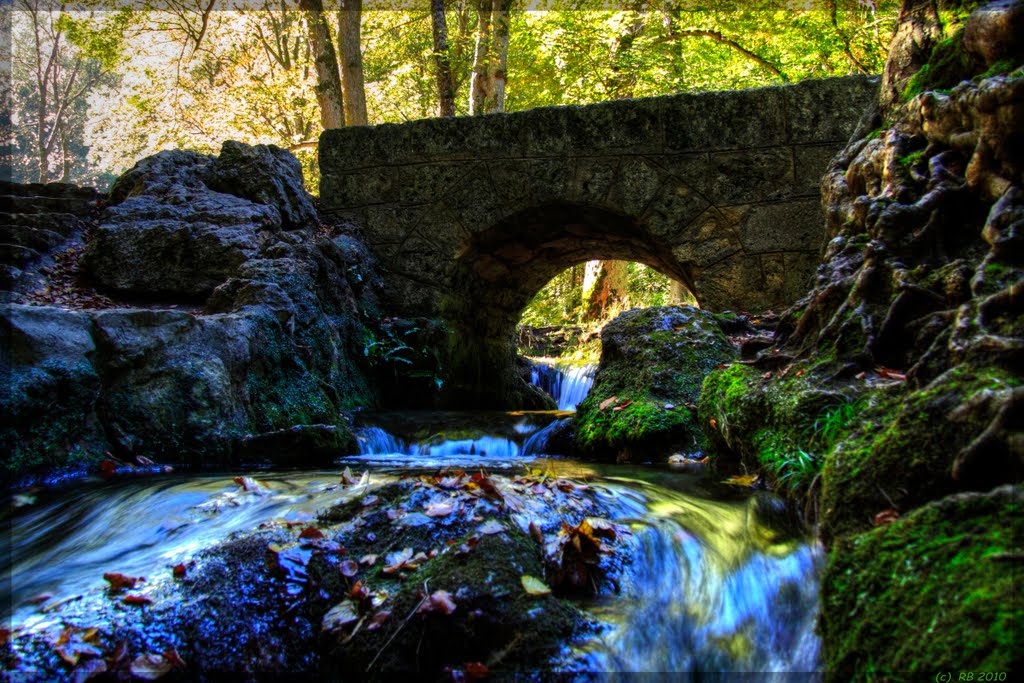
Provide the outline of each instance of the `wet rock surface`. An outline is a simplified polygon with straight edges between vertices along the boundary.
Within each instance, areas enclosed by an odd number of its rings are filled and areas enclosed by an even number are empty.
[[[601,361],[590,392],[578,409],[572,424],[575,446],[587,454],[626,461],[640,457],[647,459],[665,449],[676,448],[691,452],[702,450],[701,431],[696,421],[696,404],[704,377],[719,364],[733,360],[738,354],[723,332],[718,320],[711,314],[692,307],[657,307],[624,312],[605,326],[601,334],[602,344]]]
[[[80,265],[76,259],[69,267],[98,284],[112,299],[75,292],[55,302],[72,309],[23,305],[51,302],[36,290],[18,293],[0,310],[5,340],[0,352],[0,366],[8,387],[0,440],[12,455],[2,471],[5,483],[30,472],[93,466],[105,457],[130,462],[138,459],[220,466],[281,458],[263,447],[275,437],[263,435],[299,427],[288,435],[307,434],[306,425],[326,425],[336,433],[334,458],[345,453],[355,443],[341,411],[375,401],[366,376],[372,372],[364,345],[373,333],[378,281],[366,249],[341,226],[321,226],[309,197],[301,192],[301,174],[294,159],[279,149],[225,143],[224,159],[187,152],[163,152],[143,161],[117,181],[92,233],[75,233],[86,246]],[[95,193],[70,193],[47,186],[25,199],[60,207],[72,200],[83,218],[95,217]],[[322,465],[328,448],[312,448]],[[54,416],[54,402],[66,408]]]
[[[203,681],[229,674],[299,674],[380,679],[401,671],[435,678],[448,671],[509,673],[539,670],[586,621],[577,607],[560,596],[611,590],[624,561],[624,543],[630,532],[599,517],[606,512],[598,492],[583,483],[542,473],[507,476],[449,470],[402,480],[354,475],[346,471],[338,484],[325,484],[321,491],[343,499],[309,522],[270,522],[205,549],[184,565],[155,567],[147,578],[108,572],[109,591],[92,591],[58,605],[12,634],[0,653],[6,668],[25,672],[26,680],[75,680],[92,672],[158,677],[169,673]],[[239,477],[236,491],[226,492],[203,505],[208,514],[226,514],[249,498],[271,495],[259,480]]]

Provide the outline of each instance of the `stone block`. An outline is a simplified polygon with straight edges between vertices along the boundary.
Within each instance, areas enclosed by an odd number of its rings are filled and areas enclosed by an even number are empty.
[[[788,141],[794,144],[833,142],[845,143],[852,134],[860,117],[860,113],[866,112],[877,98],[879,83],[877,78],[864,76],[849,76],[840,78],[806,80],[782,89],[788,114]]]
[[[608,205],[624,214],[634,216],[640,215],[657,195],[667,175],[660,167],[643,158],[631,157],[623,160],[618,170],[616,181],[612,187]]]
[[[680,95],[664,98],[665,151],[692,152],[750,147],[766,147],[783,145],[786,141],[786,120],[782,88],[770,87],[757,89]]]
[[[583,156],[605,151],[637,153],[660,152],[662,144],[662,98],[646,98],[644,99],[616,100],[590,105],[565,108],[566,129],[570,151]]]
[[[404,204],[421,204],[434,202],[458,185],[466,176],[471,177],[475,173],[486,173],[486,168],[481,164],[450,161],[445,163],[417,164],[406,165],[397,170],[397,197]]]
[[[677,243],[683,240],[689,224],[703,212],[710,204],[704,197],[682,182],[671,181],[664,184],[657,195],[649,204],[639,221],[653,236],[671,243]]]
[[[707,167],[704,173],[692,179],[693,185],[715,205],[733,205],[769,201],[786,197],[792,192],[794,174],[792,153],[789,147],[730,152],[720,152],[709,155]]]
[[[776,204],[764,204],[753,206],[743,222],[740,229],[742,243],[747,253],[752,254],[787,251],[818,251],[822,246],[826,238],[820,202],[810,199]]]
[[[369,167],[351,173],[339,174],[324,174],[321,179],[320,189],[321,205],[325,211],[343,210],[367,205],[387,203],[396,200],[397,189],[394,177],[397,170],[385,167]]]
[[[824,144],[826,145],[799,146],[794,149],[794,177],[793,192],[795,196],[812,196],[819,197],[821,193],[822,178],[827,169],[830,162],[840,150],[841,145],[833,144]]]

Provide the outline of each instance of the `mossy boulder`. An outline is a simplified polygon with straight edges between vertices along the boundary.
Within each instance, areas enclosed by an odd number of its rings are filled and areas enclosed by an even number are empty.
[[[905,512],[940,496],[964,490],[986,490],[998,484],[1018,482],[1024,474],[1024,462],[1019,444],[1019,429],[1013,426],[998,427],[1020,401],[1020,379],[997,369],[978,371],[958,367],[947,372],[920,390],[894,385],[861,404],[855,428],[826,457],[822,473],[821,509],[822,535],[827,539],[869,528],[874,514],[890,508]]]
[[[956,671],[1008,672],[1020,669],[1024,661],[1024,632],[1019,628],[1024,611],[1016,581],[1021,555],[1019,544],[1024,528],[1024,498],[1019,487],[1004,486],[989,493],[967,493],[950,496],[929,504],[892,524],[838,541],[832,549],[822,584],[822,608],[819,626],[824,645],[826,680],[849,680],[853,676],[870,676],[896,682],[932,679],[937,672]]]
[[[583,578],[604,588],[620,580],[628,532],[595,517],[608,515],[600,494],[584,484],[542,473],[514,477],[445,471],[433,476],[397,479],[390,475],[357,476],[312,492],[326,507],[317,519],[299,523],[276,519],[211,543],[177,570],[156,567],[133,593],[145,594],[146,606],[125,606],[123,596],[98,587],[53,609],[52,619],[80,633],[93,628],[87,658],[114,661],[123,669],[145,654],[162,663],[159,653],[176,652],[192,679],[299,674],[315,679],[389,680],[398,672],[436,681],[450,671],[487,669],[501,677],[543,670],[576,633],[589,623],[575,603],[557,595],[563,588],[551,559],[576,558],[562,524],[593,524],[590,536],[577,535],[577,543],[601,537],[600,561]],[[53,631],[45,626],[17,630],[0,653],[0,663],[11,670],[40,672],[40,680],[78,680],[53,647]],[[276,495],[274,483],[238,477],[238,489],[225,491],[196,510],[221,510]],[[546,495],[527,490],[539,486]]]
[[[696,405],[704,377],[718,365],[733,360],[738,354],[713,315],[691,306],[636,309],[622,314],[606,325],[601,334],[602,355],[591,391],[579,407],[573,421],[576,447],[586,455],[624,460],[649,458],[671,447],[695,452],[702,449],[702,436],[696,422]]]
[[[726,368],[714,370],[704,381],[698,408],[699,422],[713,447],[713,456],[719,459],[738,458],[746,469],[763,473],[774,488],[801,501],[811,490],[826,455],[838,440],[851,429],[865,392],[861,383],[829,379],[829,364],[794,361],[778,370],[766,371],[753,365],[736,363]]]

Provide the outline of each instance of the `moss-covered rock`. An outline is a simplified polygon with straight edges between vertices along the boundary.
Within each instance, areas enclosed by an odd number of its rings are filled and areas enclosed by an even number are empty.
[[[802,502],[812,490],[825,458],[836,442],[850,430],[864,401],[863,383],[829,379],[830,363],[797,362],[774,371],[765,371],[752,365],[738,363],[712,372],[705,380],[700,398],[698,413],[701,426],[715,448],[714,455],[719,458],[731,455],[739,458],[748,470],[764,473],[772,487]]]
[[[844,539],[833,546],[822,584],[822,609],[819,627],[823,637],[827,678],[835,681],[874,676],[893,681],[915,681],[942,671],[1010,672],[1021,668],[1024,639],[1020,626],[1024,611],[1015,578],[1021,559],[1019,543],[1024,527],[1024,499],[1018,487],[1002,487],[987,494],[973,493],[954,495],[934,502],[887,526]]]
[[[704,377],[715,367],[736,357],[737,351],[725,336],[718,322],[711,314],[692,307],[658,307],[628,311],[615,318],[602,331],[602,356],[592,389],[578,409],[573,422],[576,447],[587,455],[625,460],[650,457],[658,450],[676,447],[690,451],[702,450],[701,433],[696,423],[696,404]]]
[[[831,538],[868,529],[874,514],[893,507],[904,513],[932,499],[960,490],[986,490],[994,485],[1019,481],[1024,474],[1024,462],[1011,443],[1013,436],[1006,433],[990,442],[971,447],[985,436],[996,415],[1014,403],[1014,388],[1020,385],[1020,379],[999,370],[973,371],[961,368],[950,370],[919,391],[895,385],[861,403],[854,431],[828,454],[822,473],[821,521],[823,537]]]
[[[418,478],[367,477],[354,484],[326,485],[321,492],[332,505],[306,524],[275,520],[216,541],[174,572],[156,566],[143,584],[131,592],[145,595],[144,605],[125,605],[123,595],[95,589],[53,608],[52,623],[16,631],[0,650],[0,663],[14,671],[40,671],[39,680],[74,680],[77,673],[55,653],[53,632],[46,627],[59,622],[81,632],[92,629],[86,658],[98,658],[125,668],[143,654],[155,657],[173,650],[195,680],[219,679],[226,675],[303,674],[311,678],[379,680],[410,672],[432,680],[475,663],[505,675],[542,670],[586,621],[576,604],[556,595],[561,589],[557,583],[560,558],[580,559],[562,524],[593,524],[589,536],[577,536],[577,544],[601,536],[598,564],[588,557],[583,579],[605,586],[619,579],[626,544],[611,530],[620,528],[594,518],[606,513],[601,494],[586,485],[544,474],[511,477],[448,471]],[[218,503],[231,506],[267,496],[263,482],[238,478],[239,491],[223,492]]]

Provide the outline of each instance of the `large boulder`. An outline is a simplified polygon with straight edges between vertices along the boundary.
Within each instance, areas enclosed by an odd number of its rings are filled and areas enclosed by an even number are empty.
[[[86,268],[101,284],[116,290],[163,295],[204,296],[235,274],[242,263],[258,254],[260,248],[281,225],[280,213],[273,207],[211,190],[203,180],[214,158],[192,152],[165,151],[140,161],[117,181],[111,191],[111,203],[102,215],[100,224],[86,249],[83,262]]]
[[[1024,613],[1017,576],[1020,559],[1019,539],[1024,531],[1024,499],[1019,488],[1007,486],[985,493],[966,493],[940,499],[887,526],[843,540],[833,547],[822,583],[822,608],[819,628],[824,641],[826,680],[845,681],[867,670],[892,681],[935,677],[935,671],[1011,671],[1021,668],[1024,639],[1019,623]]]
[[[734,359],[738,352],[724,334],[718,321],[712,314],[692,306],[637,309],[622,314],[606,325],[601,333],[602,349],[600,364],[590,393],[579,406],[573,421],[576,447],[593,456],[626,460],[655,458],[666,448],[679,448],[690,452],[702,450],[702,433],[696,422],[696,404],[704,377],[718,365]]]
[[[0,446],[6,454],[0,474],[0,482],[16,473],[38,467],[73,466],[84,463],[106,444],[101,425],[95,414],[102,384],[93,364],[95,346],[91,333],[91,322],[87,314],[53,308],[5,304],[0,306],[0,380],[5,389],[0,394]]]
[[[273,145],[258,145],[252,146],[230,140],[223,143],[220,154],[208,168],[207,183],[211,189],[275,208],[279,212],[281,225],[285,230],[307,229],[318,226],[319,222],[316,211],[304,187],[301,165],[297,158],[285,150]]]
[[[315,209],[302,184],[301,166],[293,156],[278,147],[260,145],[253,147],[228,140],[217,157],[182,151],[164,151],[143,160],[117,180],[111,191],[110,203],[85,254],[85,266],[105,287],[148,294],[204,296],[239,272],[240,265],[278,244],[281,230],[313,232],[319,225]]]

